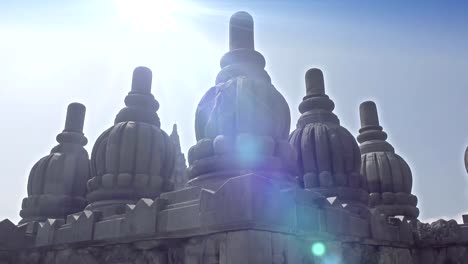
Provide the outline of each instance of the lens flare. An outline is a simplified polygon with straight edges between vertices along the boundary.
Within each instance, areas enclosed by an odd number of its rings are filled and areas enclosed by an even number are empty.
[[[326,248],[324,244],[320,242],[314,242],[311,247],[311,251],[314,256],[320,257],[324,255],[326,251]]]

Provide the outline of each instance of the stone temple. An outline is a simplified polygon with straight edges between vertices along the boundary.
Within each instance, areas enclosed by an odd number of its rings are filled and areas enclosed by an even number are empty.
[[[0,222],[0,264],[7,264],[112,264],[134,263],[139,264],[247,264],[258,263],[281,264],[347,264],[362,263],[397,264],[468,263],[468,214],[461,225],[453,220],[423,223],[418,220],[418,199],[412,192],[412,175],[410,167],[387,140],[387,134],[380,125],[376,103],[369,101],[362,103],[359,110],[361,125],[357,139],[340,123],[339,117],[333,112],[335,104],[327,94],[322,70],[310,69],[305,74],[305,96],[298,107],[301,115],[294,130],[290,128],[290,108],[282,95],[274,86],[265,68],[265,58],[254,47],[253,18],[248,13],[239,12],[231,16],[229,30],[229,50],[221,59],[215,85],[207,90],[196,108],[195,134],[197,141],[187,153],[188,167],[181,149],[176,125],[170,135],[161,129],[157,110],[167,102],[158,102],[151,93],[152,73],[148,68],[138,67],[134,70],[130,93],[124,98],[125,106],[115,115],[115,121],[94,143],[91,154],[83,148],[88,143],[84,133],[85,107],[78,103],[69,104],[64,130],[57,135],[58,145],[36,163],[31,170],[20,214],[23,219],[16,225],[7,219]]]

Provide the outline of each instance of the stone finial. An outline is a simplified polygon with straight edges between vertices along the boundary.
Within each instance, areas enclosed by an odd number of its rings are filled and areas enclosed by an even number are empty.
[[[87,140],[83,133],[83,129],[86,110],[85,106],[77,102],[69,104],[67,111],[65,125],[63,132],[59,133],[56,138],[57,142],[62,143],[69,143],[78,144],[83,146],[87,144]],[[61,145],[56,146],[60,147]]]
[[[387,139],[387,134],[383,130],[379,123],[379,121],[376,104],[372,101],[367,101],[360,104],[360,117],[361,127],[359,131],[359,134],[357,138],[358,142],[361,143],[372,140],[381,140],[383,141]],[[391,152],[391,146],[388,144],[384,144],[389,146],[386,149]]]
[[[253,79],[261,80],[264,82],[271,83],[271,78],[265,70],[266,61],[262,54],[254,49],[254,31],[253,26],[254,24],[252,16],[246,12],[242,11],[236,13],[231,17],[229,25],[229,51],[221,58],[220,63],[221,69],[216,78],[216,84],[223,83],[241,76],[247,77]]]
[[[64,132],[74,132],[78,133],[83,134],[83,129],[86,110],[85,106],[79,103],[70,103],[67,109],[67,113]]]
[[[160,121],[156,112],[159,108],[159,103],[154,97],[151,92],[152,78],[152,73],[150,69],[142,66],[135,68],[132,79],[131,90],[125,98],[125,105],[128,106],[124,108],[116,115],[115,124],[128,121],[143,122],[153,124],[159,127],[160,125]]]
[[[319,110],[320,113],[316,114],[314,118],[324,118],[328,119],[333,122],[339,122],[335,116],[329,115],[333,110],[335,106],[333,101],[325,94],[324,79],[323,74],[321,70],[316,68],[312,68],[307,71],[305,75],[306,91],[306,95],[303,100],[299,106],[299,111],[303,114],[310,111],[315,110]],[[310,117],[310,115],[306,115],[308,120]],[[303,123],[301,119],[298,123]]]
[[[307,71],[305,76],[306,88],[307,95],[325,95],[324,80],[323,74],[321,70],[316,68],[312,68]]]
[[[380,126],[379,121],[376,105],[374,102],[370,101],[365,101],[367,102],[363,102],[360,106],[360,115],[361,127],[376,126]]]
[[[145,93],[151,93],[152,75],[152,73],[150,69],[145,67],[138,67],[133,70],[132,84],[131,88],[132,92]]]
[[[248,13],[243,11],[239,11],[232,15],[229,25],[229,42],[230,50],[243,49],[254,49],[254,24],[252,16]]]

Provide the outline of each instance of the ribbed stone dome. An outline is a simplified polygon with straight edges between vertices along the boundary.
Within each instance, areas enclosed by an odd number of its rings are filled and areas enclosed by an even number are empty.
[[[141,198],[155,198],[162,192],[172,190],[172,185],[169,179],[173,172],[175,159],[175,152],[174,147],[169,137],[160,127],[159,117],[156,112],[160,106],[151,93],[151,85],[152,73],[148,68],[137,67],[133,75],[132,88],[125,100],[126,107],[121,110],[115,120],[115,125],[104,132],[97,140],[92,151],[91,162],[93,177],[88,183],[88,193],[87,198],[91,202],[90,209],[106,205],[131,203]]]
[[[263,55],[254,49],[253,19],[248,13],[240,11],[234,14],[230,21],[230,50],[221,59],[220,65],[222,69],[216,78],[216,85],[208,90],[201,100],[197,108],[195,126],[197,140],[208,138],[214,139],[218,135],[232,136],[243,133],[247,133],[262,136],[268,136],[274,139],[283,139],[288,137],[290,126],[290,113],[288,104],[279,91],[272,85],[270,77],[264,68],[266,63]]]
[[[203,97],[197,107],[195,121],[195,128],[197,144],[190,148],[188,155],[189,166],[188,173],[190,180],[187,184],[203,186],[221,184],[228,178],[250,173],[265,173],[269,177],[292,182],[295,162],[294,151],[287,140],[290,129],[290,113],[288,104],[282,95],[273,85],[270,77],[265,70],[265,57],[254,49],[254,24],[253,19],[248,13],[240,11],[231,16],[229,27],[229,39],[230,49],[221,59],[220,65],[221,69],[216,79],[216,85],[208,90]]]
[[[417,202],[417,197],[411,194],[412,184],[412,176],[411,169],[403,158],[396,154],[394,148],[386,141],[387,135],[380,126],[376,106],[374,102],[368,101],[361,104],[360,108],[361,126],[360,133],[357,138],[360,144],[362,162],[361,173],[365,177],[370,195],[369,207],[379,207],[385,215],[401,215],[413,217],[417,217],[420,211],[416,208]]]
[[[29,176],[27,189],[28,197],[23,199],[22,208],[20,214],[23,219],[21,223],[32,221],[43,221],[47,218],[56,218],[63,219],[68,215],[82,210],[86,205],[86,183],[90,177],[90,169],[88,155],[87,151],[83,147],[88,142],[82,133],[85,113],[85,108],[82,104],[76,103],[72,103],[68,107],[65,130],[57,136],[58,145],[52,149],[50,154],[39,160],[33,167]]]
[[[349,131],[340,125],[338,117],[333,112],[334,104],[325,93],[323,74],[319,69],[309,69],[305,76],[307,93],[299,107],[301,114],[297,124],[297,128],[290,134],[289,141],[298,152],[298,166],[301,174],[300,180],[305,188],[317,190],[327,197],[337,196],[344,201],[358,201],[363,203],[367,202],[366,182],[359,172],[361,164],[360,153],[356,140]]]

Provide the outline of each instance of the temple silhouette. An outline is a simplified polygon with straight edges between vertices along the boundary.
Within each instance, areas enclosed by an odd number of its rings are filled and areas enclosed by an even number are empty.
[[[253,18],[247,12],[237,12],[229,20],[229,51],[221,58],[219,71],[215,83],[202,97],[194,114],[196,142],[187,153],[188,167],[181,149],[176,124],[170,135],[161,129],[157,110],[170,102],[158,102],[151,92],[152,72],[146,66],[134,69],[131,89],[124,100],[125,106],[116,115],[114,123],[98,137],[90,154],[83,147],[88,143],[84,133],[86,108],[80,103],[71,103],[68,107],[64,130],[56,136],[58,144],[32,167],[28,180],[27,193],[20,210],[21,221],[16,225],[7,219],[0,222],[0,264],[15,264],[136,263],[141,264],[241,264],[262,263],[285,264],[352,264],[356,263],[403,264],[468,263],[468,215],[463,216],[464,224],[448,219],[426,224],[418,220],[418,199],[412,192],[413,176],[410,167],[387,140],[387,134],[380,125],[376,104],[370,101],[362,102],[359,111],[361,126],[357,139],[342,125],[334,111],[335,104],[327,94],[321,69],[309,69],[305,74],[305,95],[298,107],[301,114],[294,129],[290,128],[291,118],[289,105],[272,83],[269,75],[265,70],[266,59],[255,49]]]

